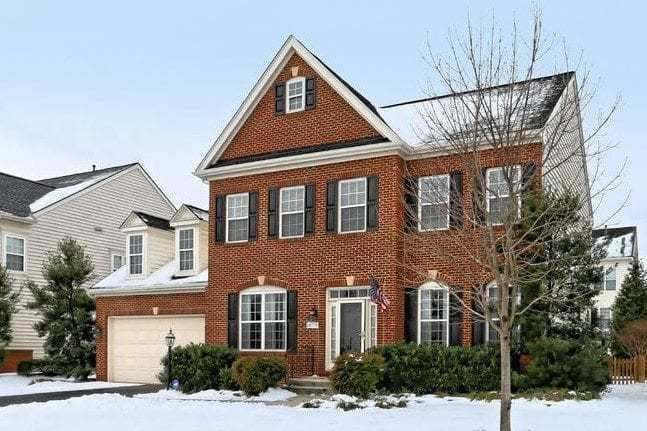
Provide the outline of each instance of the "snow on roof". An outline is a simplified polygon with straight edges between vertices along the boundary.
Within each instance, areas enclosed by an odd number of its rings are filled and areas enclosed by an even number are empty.
[[[86,180],[67,187],[57,188],[47,193],[31,204],[30,205],[30,209],[32,213],[39,211],[55,203],[81,191],[105,179],[113,174],[115,172],[103,172],[93,176],[89,176]]]
[[[174,288],[192,285],[207,284],[208,278],[208,270],[206,269],[197,275],[188,277],[175,277],[175,273],[177,268],[177,261],[173,260],[151,274],[144,278],[129,278],[128,264],[123,266],[106,277],[93,286],[91,290],[112,289],[118,289],[125,288],[130,289],[163,288]]]
[[[606,250],[606,258],[634,257],[634,252],[636,233],[635,227],[624,227],[622,228],[613,228],[594,230],[593,235],[594,236],[596,245],[603,246]]]

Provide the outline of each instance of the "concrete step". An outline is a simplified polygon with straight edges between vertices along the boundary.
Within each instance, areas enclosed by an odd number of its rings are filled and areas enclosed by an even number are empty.
[[[307,377],[293,378],[288,381],[287,389],[300,394],[323,393],[330,390],[330,382],[327,378],[315,376],[309,376]]]

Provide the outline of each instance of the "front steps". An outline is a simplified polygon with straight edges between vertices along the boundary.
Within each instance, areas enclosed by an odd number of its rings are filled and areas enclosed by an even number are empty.
[[[321,394],[330,391],[330,382],[328,378],[316,376],[310,376],[308,377],[290,378],[286,388],[289,390],[299,394]]]

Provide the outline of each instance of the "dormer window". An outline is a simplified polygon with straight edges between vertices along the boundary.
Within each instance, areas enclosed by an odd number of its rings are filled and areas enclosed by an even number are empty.
[[[194,248],[194,228],[180,229],[178,235],[179,259],[179,271],[193,271],[195,267],[194,260],[195,253]]]
[[[128,254],[129,274],[134,275],[139,275],[143,274],[143,234],[131,234],[128,238]]]
[[[298,77],[290,80],[286,82],[287,96],[287,108],[286,112],[291,113],[300,111],[304,110],[305,106],[305,77]]]

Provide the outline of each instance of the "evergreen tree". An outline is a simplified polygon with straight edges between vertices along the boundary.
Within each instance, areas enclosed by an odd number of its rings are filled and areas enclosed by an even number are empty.
[[[90,258],[76,241],[69,237],[59,242],[55,253],[50,253],[43,267],[43,273],[47,286],[39,287],[32,283],[28,286],[34,299],[27,307],[40,311],[42,319],[34,325],[39,336],[46,337],[44,345],[46,361],[56,373],[82,380],[93,372],[95,365],[95,340],[97,333],[95,318],[95,302],[82,286],[91,279],[93,272],[93,265]]]
[[[642,265],[639,260],[635,260],[629,272],[622,283],[621,289],[616,299],[612,309],[612,327],[615,332],[619,332],[630,322],[641,319],[647,319],[647,276]]]
[[[0,263],[0,365],[4,362],[4,348],[12,341],[12,335],[11,322],[13,315],[16,311],[16,305],[18,298],[18,292],[12,292],[12,281],[4,267]]]

